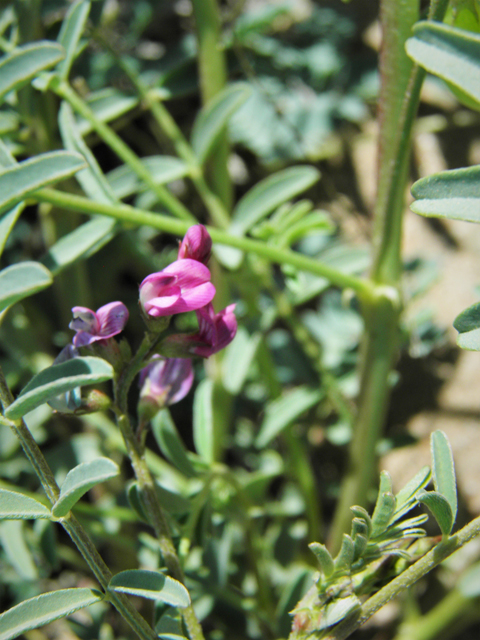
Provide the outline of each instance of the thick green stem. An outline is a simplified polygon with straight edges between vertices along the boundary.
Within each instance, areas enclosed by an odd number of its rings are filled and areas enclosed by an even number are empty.
[[[193,0],[193,6],[196,22],[196,28],[198,44],[198,61],[202,98],[203,104],[207,104],[225,87],[227,80],[227,69],[225,53],[221,43],[221,22],[217,0]],[[215,195],[219,197],[227,211],[231,211],[233,200],[233,191],[228,169],[229,147],[226,130],[210,154],[207,168],[210,185]]]
[[[383,429],[391,390],[390,373],[398,356],[398,328],[401,306],[400,296],[402,223],[411,146],[411,136],[424,74],[418,67],[414,67],[406,55],[404,45],[418,16],[418,0],[381,0],[381,18],[384,36],[380,66],[382,80],[379,107],[380,116],[378,192],[376,200],[373,244],[374,256],[371,278],[373,286],[377,285],[379,295],[362,302],[365,325],[360,362],[360,393],[354,433],[350,446],[347,474],[344,478],[329,540],[331,549],[336,552],[340,547],[342,534],[349,529],[351,518],[350,507],[356,504],[363,505],[367,504],[367,493],[376,472],[376,445]],[[441,19],[447,3],[443,0],[432,3],[429,19]],[[384,297],[382,290],[389,293]]]
[[[282,264],[289,264],[303,270],[328,279],[335,286],[342,288],[352,288],[360,297],[372,295],[373,287],[369,282],[357,277],[347,274],[309,257],[290,250],[277,248],[263,242],[243,237],[237,237],[211,227],[207,228],[214,242],[238,248],[246,252],[251,252],[265,258],[269,261]],[[84,197],[44,188],[35,192],[31,198],[41,202],[48,202],[62,208],[93,215],[104,215],[130,224],[134,226],[148,226],[171,234],[180,236],[185,234],[190,224],[159,214],[135,208],[125,204],[111,205],[104,203],[94,202]]]
[[[74,110],[88,121],[99,136],[134,172],[156,195],[160,202],[177,217],[195,223],[195,219],[184,205],[162,185],[157,184],[152,176],[137,156],[110,127],[97,118],[95,114],[84,100],[66,83],[60,83],[52,86],[56,93],[70,104]]]
[[[394,598],[404,593],[423,577],[444,560],[471,540],[480,535],[480,518],[478,517],[446,541],[439,544],[414,564],[371,597],[362,605],[358,614],[344,620],[326,636],[324,640],[343,640],[351,635],[354,631],[360,627],[380,609]]]

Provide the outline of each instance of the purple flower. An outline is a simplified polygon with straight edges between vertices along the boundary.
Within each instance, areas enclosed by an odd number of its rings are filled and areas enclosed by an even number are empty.
[[[215,315],[212,303],[196,311],[199,325],[199,332],[192,337],[193,341],[200,343],[192,348],[192,353],[199,356],[208,357],[216,353],[227,346],[235,337],[237,330],[237,321],[234,312],[235,304],[230,305]]]
[[[206,228],[203,225],[199,224],[189,228],[179,247],[178,259],[192,259],[200,262],[206,265],[210,257],[212,246],[212,240]]]
[[[178,402],[186,396],[192,386],[194,378],[192,363],[191,359],[173,358],[164,358],[160,356],[156,356],[154,360],[140,372],[140,405],[147,406],[155,406],[156,410]]]
[[[175,261],[160,272],[154,273],[146,277],[140,285],[140,303],[147,314],[154,317],[169,316],[174,314],[198,309],[211,302],[215,294],[215,287],[210,281],[210,270],[197,260],[186,258]]]
[[[121,332],[128,321],[129,314],[125,305],[121,302],[116,301],[103,306],[95,312],[87,308],[78,306],[71,308],[74,316],[68,328],[78,331],[73,339],[73,344],[77,347],[85,346],[94,342],[107,339]]]

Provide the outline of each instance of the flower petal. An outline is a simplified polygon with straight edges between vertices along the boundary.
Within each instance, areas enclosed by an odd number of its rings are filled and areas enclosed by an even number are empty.
[[[98,334],[106,338],[113,336],[121,332],[127,323],[129,316],[128,308],[121,301],[116,301],[103,306],[96,312],[100,326]]]

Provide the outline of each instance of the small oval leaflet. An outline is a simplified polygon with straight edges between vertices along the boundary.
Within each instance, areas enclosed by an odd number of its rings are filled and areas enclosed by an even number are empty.
[[[32,378],[16,399],[5,412],[5,416],[10,419],[17,419],[54,397],[70,391],[76,387],[98,383],[112,378],[114,374],[112,366],[103,359],[89,356],[75,358],[66,362],[48,367]]]
[[[0,640],[11,640],[18,637],[26,631],[37,628],[88,606],[103,599],[101,592],[86,588],[70,588],[51,592],[26,600],[6,611],[0,615]]]
[[[161,601],[172,606],[180,607],[184,608],[190,605],[190,597],[188,592],[184,585],[177,581],[159,572],[144,570],[128,570],[116,574],[111,580],[109,584],[109,590],[126,593],[149,599]]]
[[[3,489],[0,489],[0,520],[5,519],[47,519],[51,518],[51,512],[47,507],[38,501],[30,497],[20,493]]]
[[[98,458],[89,462],[82,463],[70,471],[69,471],[61,488],[60,496],[52,509],[52,514],[56,517],[62,517],[66,515],[74,505],[89,489],[98,484],[114,477],[119,474],[119,468],[113,461],[107,458]]]
[[[26,261],[7,267],[0,272],[0,313],[17,302],[46,288],[53,283],[52,275],[48,269],[39,263],[31,261]]]

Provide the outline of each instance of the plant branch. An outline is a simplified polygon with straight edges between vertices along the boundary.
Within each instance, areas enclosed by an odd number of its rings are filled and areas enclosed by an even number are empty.
[[[97,118],[95,114],[85,101],[66,83],[53,84],[52,88],[56,94],[67,101],[75,111],[88,121],[99,136],[132,170],[154,193],[162,204],[178,218],[192,222],[197,222],[185,206],[162,185],[156,183],[153,177],[138,157],[109,126]]]
[[[480,535],[480,517],[475,519],[454,535],[444,542],[440,543],[410,567],[381,589],[361,606],[360,612],[353,618],[347,618],[338,625],[326,636],[324,640],[343,640],[348,637],[384,606],[395,597],[403,593],[444,560],[474,538]]]
[[[306,271],[327,279],[331,284],[340,288],[351,288],[360,296],[369,298],[374,295],[375,286],[363,279],[342,272],[324,263],[287,249],[281,249],[253,239],[234,236],[224,231],[209,227],[207,228],[214,242],[234,247],[246,252],[251,252],[265,258],[271,262],[291,265],[301,270]],[[40,202],[47,202],[61,208],[93,215],[104,215],[135,226],[148,226],[175,235],[181,236],[185,234],[191,224],[168,216],[140,209],[124,204],[113,205],[92,201],[84,197],[66,193],[57,190],[44,188],[37,191],[31,197]]]

